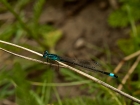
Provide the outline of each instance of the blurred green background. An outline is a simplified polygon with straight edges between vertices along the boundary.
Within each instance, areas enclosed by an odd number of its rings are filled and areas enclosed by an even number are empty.
[[[61,56],[67,56],[73,58],[89,60],[93,59],[98,61],[102,66],[105,71],[112,72],[119,62],[125,57],[139,50],[140,42],[140,27],[139,23],[140,17],[140,0],[65,0],[0,0],[0,40],[2,40],[17,44],[38,52],[43,53],[46,49],[51,53],[55,53]],[[116,105],[136,105],[138,104],[98,84],[93,82],[90,80],[67,69],[49,66],[33,62],[14,56],[0,50],[0,99],[0,105],[75,105],[107,105],[111,104]],[[131,95],[140,99],[140,66],[138,65],[123,87],[123,91]],[[115,87],[117,87],[121,82],[123,78],[127,73],[130,68],[135,61],[137,57],[126,62],[125,64],[117,74],[119,76],[118,80],[113,78],[109,79],[105,75],[93,72],[83,71],[106,82]],[[7,45],[0,43],[0,47],[16,53],[38,59],[43,59],[26,51]]]

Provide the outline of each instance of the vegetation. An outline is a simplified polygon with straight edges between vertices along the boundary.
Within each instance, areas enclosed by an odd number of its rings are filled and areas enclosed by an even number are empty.
[[[125,104],[129,105],[132,103],[131,100],[125,99],[108,89],[92,82],[81,76],[74,73],[74,72],[64,69],[60,69],[59,73],[61,74],[62,78],[61,83],[56,83],[58,78],[58,73],[54,70],[58,67],[54,68],[44,65],[35,63],[30,61],[26,61],[20,58],[14,57],[9,54],[7,59],[10,61],[5,62],[1,62],[0,71],[0,101],[7,100],[11,100],[18,105],[45,105],[49,104],[56,105],[91,105],[95,104],[102,105],[109,105],[107,104],[120,105]],[[5,0],[1,0],[0,3],[1,6],[0,11],[1,13],[8,12],[12,13],[15,19],[14,21],[0,21],[0,40],[9,41],[29,48],[37,51],[42,52],[46,49],[53,53],[57,42],[59,41],[62,36],[62,32],[51,25],[47,24],[40,24],[39,21],[43,8],[45,4],[45,0],[38,0],[34,1],[28,0],[15,0],[11,1]],[[135,24],[140,20],[140,0],[120,0],[121,5],[119,9],[113,12],[109,17],[108,22],[111,26],[115,28],[117,27],[122,28],[131,26],[131,30],[129,39],[122,39],[118,40],[118,45],[123,52],[127,55],[131,54],[139,50],[140,40],[140,26]],[[124,91],[140,99],[139,83],[140,79],[140,66],[138,66],[134,73],[127,84],[128,85],[124,87]],[[31,9],[33,14],[32,17],[27,17],[25,10],[25,6],[31,3],[35,7]],[[0,44],[0,47],[2,47],[17,53],[20,53],[26,56],[25,52],[18,49],[14,49],[10,46],[5,46],[4,44]],[[65,91],[67,92],[61,91],[66,88],[69,89],[75,87],[79,93],[73,93],[73,99],[67,95],[70,90]],[[117,87],[117,82],[121,81],[114,79],[110,84]],[[35,42],[35,44],[30,45],[22,40],[29,40],[29,42]],[[96,76],[104,81],[108,81],[108,80],[100,76]],[[40,85],[37,85],[36,82],[40,83]],[[0,56],[2,57],[1,54],[5,54],[1,52]],[[28,54],[32,57],[34,55]],[[136,102],[132,104],[137,105]],[[65,96],[62,95],[65,93]]]
[[[140,38],[140,27],[139,23],[137,26],[136,24],[140,19],[140,13],[139,15],[140,9],[139,10],[140,6],[140,1],[138,0],[133,1],[129,0],[120,0],[122,4],[122,6],[117,10],[112,13],[109,18],[109,24],[113,27],[127,27],[129,24],[131,27],[130,38],[128,39],[122,39],[118,41],[118,44],[121,49],[126,55],[131,54],[134,52],[138,51],[139,50]]]

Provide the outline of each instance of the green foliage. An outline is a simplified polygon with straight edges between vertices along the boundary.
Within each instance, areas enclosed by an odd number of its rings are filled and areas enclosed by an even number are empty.
[[[19,11],[23,9],[30,1],[31,0],[16,0],[15,6],[15,10]]]
[[[127,55],[131,54],[135,49],[134,45],[132,45],[133,41],[130,39],[120,39],[119,41],[118,39],[118,44],[121,50]],[[129,50],[128,51],[128,49],[129,49]]]
[[[117,105],[122,105],[119,101],[119,103],[115,101],[115,99],[109,95],[107,94],[97,94],[96,97],[92,96],[94,97],[91,96],[90,98],[85,96],[82,96],[69,99],[65,99],[61,101],[62,103],[62,105],[98,105],[96,104],[101,105],[106,105],[110,104]],[[58,105],[60,105],[56,102],[53,104]],[[105,95],[105,97],[102,96]]]
[[[43,65],[38,64],[30,63],[30,61],[25,62],[24,60],[20,60],[14,59],[14,61],[18,62],[9,69],[5,68],[2,70],[0,70],[0,100],[10,97],[8,96],[13,96],[16,100],[16,104],[21,105],[45,105],[51,103],[55,105],[82,105],[90,105],[94,104],[105,105],[111,104],[116,105],[123,103],[123,99],[119,98],[116,94],[102,88],[101,86],[91,82],[81,86],[81,85],[77,86],[77,90],[81,90],[80,97],[75,97],[71,99],[66,97],[63,101],[59,95],[59,91],[57,91],[57,87],[46,86],[40,87],[42,86],[35,86],[28,81],[37,81],[46,84],[53,83],[53,79],[56,71],[53,70]],[[12,1],[8,2],[8,0],[1,0],[0,2],[4,5],[4,9],[1,10],[7,12],[11,12],[14,16],[15,20],[10,23],[4,22],[0,23],[1,27],[0,32],[0,39],[7,40],[12,40],[16,43],[21,44],[20,42],[22,38],[29,39],[33,40],[38,43],[38,46],[34,46],[37,50],[40,45],[42,49],[43,48],[54,48],[55,46],[62,36],[62,32],[47,24],[40,24],[39,21],[43,8],[44,3],[45,5],[45,0],[38,0],[34,1],[28,0],[16,0],[16,2]],[[110,23],[114,25],[114,27],[119,26],[120,22],[124,28],[128,23],[134,22],[129,20],[138,20],[139,16],[138,11],[134,11],[134,9],[139,8],[138,0],[137,3],[134,3],[129,0],[127,3],[126,0],[121,1],[127,4],[125,7],[125,5],[119,10],[110,17]],[[62,77],[67,81],[71,83],[71,81],[85,81],[86,79],[69,70],[63,69],[59,71],[63,76]],[[126,51],[129,47],[125,45],[135,41],[136,46],[139,42],[138,34],[140,33],[137,26],[137,36],[134,35],[135,31],[132,31],[133,40],[127,41],[123,40],[117,43]],[[27,19],[26,13],[25,6],[30,3],[34,4],[33,9],[33,16]],[[130,46],[130,53],[134,50],[138,49],[138,45],[136,49],[132,44]],[[128,5],[138,5],[131,7],[129,12]],[[116,17],[120,18],[114,21],[114,18],[118,18]],[[82,92],[85,92],[83,96],[81,96]],[[135,86],[137,81],[132,85]],[[131,17],[135,14],[135,18]],[[129,14],[129,18],[125,17]],[[133,10],[135,13],[131,14]],[[136,89],[140,87],[136,86]],[[122,18],[127,18],[123,20]],[[32,76],[33,73],[33,78]]]
[[[109,24],[113,27],[126,27],[129,23],[131,26],[132,30],[130,34],[130,38],[128,39],[121,39],[117,42],[122,51],[127,55],[132,53],[138,50],[139,50],[140,40],[140,31],[139,33],[140,27],[138,24],[137,28],[135,24],[139,19],[140,21],[140,1],[138,0],[120,0],[120,1],[122,4],[122,6],[117,10],[112,13],[109,18]]]
[[[53,48],[57,42],[58,42],[60,38],[57,38],[61,36],[62,36],[62,32],[60,32],[59,30],[57,31],[55,28],[47,24],[41,24],[39,23],[39,19],[41,15],[43,8],[44,3],[45,5],[45,0],[36,0],[35,5],[34,3],[33,16],[31,18],[27,18],[26,14],[26,10],[24,10],[24,8],[27,4],[31,2],[30,0],[23,0],[15,2],[11,2],[12,4],[12,5],[6,0],[1,0],[2,4],[13,14],[16,19],[16,21],[8,25],[6,24],[8,23],[4,22],[1,25],[3,26],[0,31],[1,35],[0,34],[0,39],[9,40],[12,38],[17,41],[16,42],[20,43],[20,39],[18,35],[16,34],[19,34],[19,32],[23,32],[21,33],[20,33],[20,37],[28,37],[37,42],[40,46],[40,47],[44,48],[50,48],[53,44]],[[46,38],[49,36],[47,35],[51,35],[46,33],[53,33],[53,39],[54,37],[55,39],[55,41],[53,41],[52,40],[51,45],[45,43],[51,40]],[[43,31],[39,31],[42,30],[43,30],[44,26],[47,29]],[[4,30],[9,30],[5,32]],[[45,39],[43,39],[44,37],[45,35]],[[15,12],[18,11],[19,13]],[[57,34],[55,35],[54,35],[55,33]],[[7,27],[4,26],[6,25]],[[56,32],[54,32],[55,30]],[[16,6],[13,6],[14,5]],[[19,12],[20,11],[22,12]],[[56,35],[56,38],[55,37]],[[19,40],[16,40],[17,39]]]
[[[42,97],[41,98],[44,103],[49,103],[50,99],[51,101],[51,97],[52,93],[51,95],[52,90],[52,87],[44,87],[46,86],[42,87]],[[42,79],[46,78],[46,81],[43,82],[47,84],[48,83],[52,83],[53,81],[54,76],[53,75],[53,71],[52,70],[48,70],[45,74],[44,76],[43,74],[44,78]]]
[[[127,55],[128,55],[139,50],[140,46],[139,48],[140,42],[140,33],[139,29],[140,31],[140,26],[137,26],[136,29],[136,33],[137,31],[136,36],[131,30],[130,37],[129,39],[122,39],[118,40],[118,44],[122,51]]]
[[[1,40],[10,40],[13,36],[13,35],[16,31],[16,29],[15,24],[11,24],[13,25],[10,25],[1,29],[0,30],[0,36]]]
[[[84,80],[84,78],[79,75],[76,74],[69,70],[65,69],[61,69],[61,71],[60,72],[65,75],[65,79],[69,81],[75,80],[78,81],[76,80],[80,81],[78,80]]]
[[[131,13],[131,16],[133,16],[133,20],[136,21],[138,21],[140,18],[140,0],[120,0],[122,4],[122,6],[117,10],[113,12],[110,16],[108,20],[109,24],[113,27],[123,27],[127,26],[130,22],[130,19],[128,11],[129,12]],[[129,11],[128,9],[129,7]]]
[[[46,87],[45,85],[42,89],[42,87],[38,87],[37,90],[38,92],[33,91],[31,88],[31,86],[27,79],[27,73],[26,71],[22,69],[21,65],[18,64],[20,63],[17,63],[13,66],[15,67],[8,72],[5,70],[0,71],[0,84],[1,88],[0,95],[0,99],[3,99],[8,97],[12,95],[15,95],[16,99],[16,103],[19,105],[45,105],[45,103],[49,103],[49,102],[51,98],[51,87]],[[45,83],[49,83],[52,82],[53,78],[53,71],[51,70],[46,70],[46,71],[42,77],[41,75],[43,82],[45,77],[46,79]],[[39,95],[37,94],[41,94],[41,98]],[[15,89],[10,89],[12,87]]]
[[[14,69],[8,72],[4,71],[2,73],[0,76],[0,83],[9,83],[3,87],[2,90],[6,89],[8,92],[2,91],[0,92],[4,94],[0,94],[0,97],[2,97],[2,95],[9,93],[10,93],[9,96],[10,94],[11,96],[11,91],[13,95],[15,93],[16,95],[16,100],[18,105],[29,105],[33,104],[38,105],[38,104],[34,97],[31,93],[30,87],[28,81],[26,79],[26,74],[22,69],[21,67],[18,63],[14,65]],[[12,86],[16,87],[15,88],[15,92],[14,93],[13,90],[8,89]]]
[[[123,27],[128,25],[129,21],[128,17],[126,16],[128,15],[126,10],[125,7],[122,7],[122,8],[113,12],[110,16],[108,22],[112,27]]]
[[[96,100],[91,99],[93,98],[88,98],[83,96],[82,97],[78,97],[70,99],[66,99],[62,100],[62,105],[89,105],[97,103],[94,101]],[[54,103],[56,105],[60,105],[58,103]]]
[[[137,51],[139,51],[140,47],[140,26],[138,22],[140,19],[140,0],[120,0],[122,4],[122,6],[117,10],[111,14],[108,21],[109,21],[109,24],[113,27],[125,27],[129,25],[129,23],[131,27],[130,36],[130,37],[126,39],[119,39],[117,42],[117,43],[120,48],[124,53],[124,54],[129,55]],[[140,70],[139,72],[140,67],[138,64],[137,67],[134,72],[133,74],[135,75],[131,75],[130,79],[129,80],[128,79],[129,83],[127,83],[126,82],[127,88],[129,84],[129,87],[133,87],[132,89],[128,89],[127,91],[132,94],[136,97],[140,98],[139,96],[139,92],[138,94],[134,94],[138,92],[136,91],[139,90],[139,85],[138,81],[140,80]]]
[[[12,89],[10,92],[9,87],[13,84],[9,83],[8,79],[9,81],[9,71],[8,74],[5,70],[1,70],[0,73],[0,84],[1,88],[0,91],[1,89],[0,94],[0,100],[6,98],[8,96],[13,94],[14,92]]]
[[[46,33],[43,34],[44,38],[42,39],[44,39],[44,43],[48,46],[50,46],[50,48],[54,48],[56,44],[58,41],[58,39],[59,41],[62,35],[62,32],[59,30],[55,30],[57,31],[54,31]],[[50,40],[47,40],[48,39]]]
[[[37,27],[39,18],[41,14],[42,9],[45,2],[45,0],[37,0],[36,4],[34,6],[34,13],[33,18],[34,22],[33,22],[35,27]]]

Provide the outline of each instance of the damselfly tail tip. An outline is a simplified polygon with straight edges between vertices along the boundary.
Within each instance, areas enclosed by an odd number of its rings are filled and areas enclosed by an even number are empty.
[[[118,76],[112,73],[110,73],[109,76],[116,78],[118,78]]]

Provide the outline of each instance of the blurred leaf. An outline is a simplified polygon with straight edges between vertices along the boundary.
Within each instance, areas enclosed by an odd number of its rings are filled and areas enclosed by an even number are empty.
[[[122,51],[127,55],[128,55],[139,50],[140,48],[140,33],[139,29],[140,31],[140,26],[139,26],[137,27],[136,27],[138,31],[137,32],[137,36],[134,36],[132,32],[130,33],[130,37],[132,38],[128,39],[121,39],[117,41],[117,43]]]
[[[45,105],[43,104],[43,100],[41,100],[40,96],[38,94],[33,91],[31,91],[31,94],[35,97],[36,101],[40,104],[37,105]]]
[[[117,41],[117,43],[122,51],[127,55],[131,54],[134,50],[135,48],[133,44],[131,43],[133,43],[131,39],[121,39]]]
[[[2,28],[1,27],[0,34],[0,39],[3,40],[8,40],[14,37],[14,33],[16,32],[16,26],[17,25],[13,24],[6,27]]]
[[[25,6],[28,4],[26,3],[28,3],[32,0],[17,0],[15,7],[15,10],[16,8],[19,12],[20,10],[21,9]]]
[[[84,96],[80,96],[82,97],[77,97],[66,99],[66,98],[62,100],[62,105],[94,105],[95,104],[94,101],[96,101],[91,98]],[[58,105],[60,104],[56,102],[53,104]]]
[[[84,80],[84,78],[79,75],[76,75],[78,74],[68,69],[63,68],[62,67],[60,72],[65,76],[65,80],[70,80],[68,81],[77,80],[75,81],[80,80]]]
[[[40,34],[44,35],[45,32],[45,35],[49,32],[55,31],[55,28],[49,25],[39,25],[38,29]]]
[[[33,18],[34,22],[33,22],[35,27],[37,27],[39,18],[41,14],[43,6],[45,2],[45,0],[36,0],[36,2],[34,6],[34,11]]]
[[[12,39],[16,42],[15,43],[17,42],[18,43],[23,35],[25,34],[25,31],[24,31],[19,23],[20,22],[15,22],[15,23],[7,25],[6,27],[3,26],[0,31],[0,39],[3,40],[8,40]]]
[[[51,99],[52,92],[50,91],[52,91],[52,87],[44,87],[46,86],[42,87],[42,99],[44,102],[45,103],[49,103],[49,102]],[[49,68],[46,72],[45,74],[44,72],[44,76],[43,74],[42,79],[47,80],[45,82],[47,83],[45,84],[50,83],[54,82],[53,81],[54,74],[52,70],[50,69]]]
[[[56,43],[59,41],[62,36],[62,31],[58,30],[54,31],[53,31],[46,33],[43,34],[44,38],[45,43],[44,41],[44,43],[48,46],[52,48],[55,47]]]
[[[15,91],[10,89],[9,89],[12,85],[9,80],[9,76],[11,71],[8,71],[8,73],[5,69],[1,69],[3,70],[0,70],[0,99],[6,98],[7,97],[15,93],[12,93]]]
[[[11,95],[13,95],[15,92],[15,90],[9,88],[13,86],[12,85],[9,81],[0,81],[1,82],[0,87],[1,85],[0,92],[0,100],[8,97]]]
[[[14,66],[14,70],[13,68],[10,80],[13,81],[14,85],[15,83],[16,95],[16,101],[18,105],[38,105],[38,103],[35,99],[35,98],[31,93],[30,87],[28,81],[26,79],[26,74],[24,70],[23,71],[21,67],[17,62]]]
[[[120,10],[122,9],[118,10],[117,10],[112,13],[109,17],[108,21],[109,25],[111,25],[113,27],[124,27],[128,25],[129,21],[128,17],[127,16],[127,12],[124,10]]]
[[[133,41],[134,46],[135,44],[136,50],[139,50],[140,48],[140,26],[139,24],[136,28],[136,36],[133,32],[133,31],[130,32],[130,36]]]
[[[140,20],[140,0],[133,0],[135,1],[129,0],[120,0],[122,4],[120,8],[112,13],[111,13],[109,17],[108,22],[112,27],[126,27],[130,22],[128,14],[128,11],[126,7],[129,7],[130,9],[131,16],[133,16],[133,20],[136,21]]]
[[[4,5],[0,4],[0,13],[5,12],[7,9]]]

